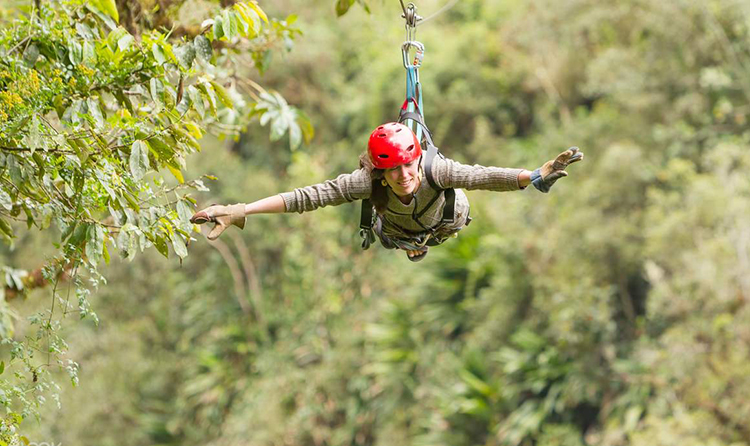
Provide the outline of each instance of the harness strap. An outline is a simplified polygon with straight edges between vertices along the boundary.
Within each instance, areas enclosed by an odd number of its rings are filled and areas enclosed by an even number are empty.
[[[407,120],[412,120],[417,123],[418,123],[420,127],[424,129],[424,134],[425,140],[428,144],[428,147],[434,145],[432,138],[431,133],[427,127],[424,123],[423,119],[420,113],[407,111],[402,108],[400,112],[398,122],[402,123]]]
[[[454,222],[455,198],[455,191],[453,188],[441,189],[436,183],[433,177],[432,170],[432,166],[435,156],[443,156],[434,144],[432,140],[431,133],[424,123],[423,118],[420,113],[411,112],[407,111],[406,106],[409,101],[408,98],[402,107],[399,118],[399,122],[410,119],[419,124],[425,131],[424,133],[426,145],[425,171],[428,182],[433,189],[439,191],[444,191],[445,201],[441,223],[445,224]],[[418,218],[433,204],[431,202],[417,218]]]
[[[443,211],[443,216],[441,222],[445,224],[451,223],[454,221],[455,199],[455,190],[452,188],[444,189],[445,203]]]
[[[369,198],[367,198],[362,200],[362,209],[360,223],[360,229],[368,229],[372,228],[373,214],[373,206]]]
[[[422,225],[420,221],[419,220],[427,211],[437,200],[440,196],[440,194],[436,194],[420,212],[412,215],[413,218],[418,224]],[[416,209],[416,202],[415,204],[415,211]]]

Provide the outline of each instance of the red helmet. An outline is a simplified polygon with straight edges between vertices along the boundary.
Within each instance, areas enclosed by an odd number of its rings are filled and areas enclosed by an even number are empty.
[[[405,125],[395,122],[390,122],[377,127],[370,136],[368,144],[368,149],[370,158],[375,168],[380,169],[387,169],[411,162],[421,156],[422,152],[421,145],[415,134]]]

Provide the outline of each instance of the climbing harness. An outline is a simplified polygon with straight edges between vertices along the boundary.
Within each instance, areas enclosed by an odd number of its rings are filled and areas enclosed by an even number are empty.
[[[416,40],[416,28],[422,17],[417,14],[416,6],[412,2],[405,6],[402,0],[400,0],[403,12],[402,16],[405,20],[406,40],[401,47],[403,64],[406,71],[406,98],[400,110],[398,122],[407,125],[414,133],[422,145],[425,158],[425,173],[430,187],[439,192],[432,199],[421,211],[417,212],[419,205],[415,192],[413,193],[414,207],[411,218],[424,230],[426,235],[410,242],[399,240],[392,240],[403,249],[415,249],[428,244],[433,246],[442,243],[451,235],[439,235],[437,232],[441,227],[454,221],[455,197],[455,190],[452,188],[442,189],[435,183],[432,173],[432,166],[435,156],[443,157],[433,142],[432,136],[424,120],[421,84],[419,80],[419,70],[424,58],[425,48],[423,44]],[[360,235],[362,239],[362,249],[368,249],[375,239],[372,227],[375,222],[375,213],[370,199],[363,199],[360,223]],[[430,227],[422,223],[420,219],[442,194],[445,198],[442,219],[436,227]],[[414,52],[413,60],[409,53],[413,48]]]

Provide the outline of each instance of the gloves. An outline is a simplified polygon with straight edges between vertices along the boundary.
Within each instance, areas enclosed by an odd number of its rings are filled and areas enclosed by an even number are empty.
[[[194,214],[190,219],[191,223],[198,224],[203,224],[208,222],[212,222],[216,223],[207,238],[210,240],[216,240],[230,225],[234,225],[244,230],[245,222],[245,205],[241,203],[227,206],[219,205],[213,205]]]
[[[550,188],[558,179],[568,175],[568,173],[564,170],[568,165],[583,159],[584,153],[579,151],[578,147],[572,147],[557,156],[554,160],[549,161],[539,168],[533,171],[530,178],[533,185],[540,191],[544,193],[549,192]]]

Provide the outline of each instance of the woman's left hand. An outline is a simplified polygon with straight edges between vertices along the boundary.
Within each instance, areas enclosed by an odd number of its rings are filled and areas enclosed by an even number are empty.
[[[569,174],[564,170],[568,165],[583,159],[584,154],[580,151],[578,147],[572,147],[558,155],[555,159],[547,162],[542,166],[531,173],[531,182],[536,188],[542,192],[547,193],[555,182],[559,179]]]
[[[244,229],[245,223],[245,204],[240,203],[228,206],[218,205],[212,205],[194,214],[189,221],[194,224],[202,224],[210,222],[215,222],[214,228],[210,232],[207,238],[212,241],[216,239],[231,225]]]

